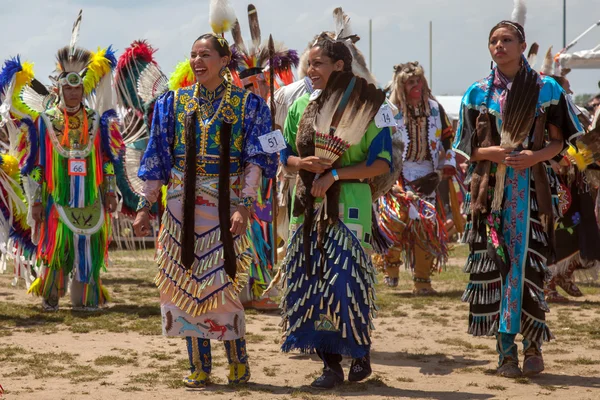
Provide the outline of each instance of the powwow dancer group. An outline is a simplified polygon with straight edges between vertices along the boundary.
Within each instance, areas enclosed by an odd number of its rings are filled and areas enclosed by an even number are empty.
[[[527,60],[523,0],[516,0],[512,19],[498,22],[489,32],[488,49],[495,64],[488,77],[471,85],[463,96],[456,134],[443,108],[430,91],[422,66],[417,61],[396,65],[388,89],[379,89],[357,45],[348,17],[340,7],[332,11],[336,29],[314,35],[301,58],[278,42],[262,40],[256,7],[248,5],[251,42],[245,42],[233,8],[226,0],[211,0],[208,32],[190,40],[189,59],[180,63],[170,77],[161,72],[149,42],[136,39],[118,60],[111,46],[92,53],[78,46],[81,11],[74,24],[70,43],[56,53],[57,68],[47,87],[34,76],[32,64],[17,57],[7,60],[0,73],[0,252],[0,273],[14,265],[15,283],[23,277],[30,293],[41,297],[44,312],[58,311],[60,298],[70,293],[72,307],[88,311],[106,308],[109,297],[99,274],[107,269],[113,222],[126,219],[137,236],[148,237],[156,233],[157,286],[160,296],[163,335],[184,338],[191,372],[183,381],[187,388],[201,388],[211,383],[213,341],[223,341],[228,363],[228,384],[245,384],[251,379],[244,308],[281,309],[282,352],[317,353],[324,367],[311,386],[329,390],[347,381],[361,381],[372,375],[371,350],[376,306],[377,265],[383,268],[385,285],[398,287],[400,265],[412,270],[415,295],[435,295],[431,274],[442,269],[449,254],[444,207],[438,197],[440,181],[457,176],[456,153],[468,160],[463,211],[467,219],[463,240],[470,248],[464,271],[471,277],[462,298],[470,304],[468,332],[476,336],[496,336],[499,376],[533,376],[543,371],[542,343],[554,338],[545,320],[549,302],[568,301],[556,291],[559,286],[572,296],[582,296],[572,277],[576,270],[593,270],[598,264],[597,182],[594,172],[600,159],[600,123],[587,121],[568,96],[567,72],[552,69],[551,51],[539,74]],[[516,334],[523,336],[523,362],[519,362]],[[341,366],[344,355],[352,360],[347,375]],[[298,67],[299,79],[294,81],[293,68]],[[277,252],[281,257],[276,276]]]

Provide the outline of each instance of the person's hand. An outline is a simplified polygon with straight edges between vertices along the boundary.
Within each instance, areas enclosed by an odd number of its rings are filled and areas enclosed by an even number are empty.
[[[485,153],[485,159],[489,160],[498,164],[505,163],[507,156],[511,153],[512,149],[505,149],[500,146],[490,146],[482,149]]]
[[[333,176],[331,173],[327,173],[327,174],[314,181],[312,187],[311,191],[311,195],[316,198],[320,198],[324,197],[327,191],[335,181]]]
[[[144,237],[148,236],[151,232],[150,220],[149,211],[146,207],[138,211],[133,225],[134,232],[136,236],[140,237]]]
[[[38,203],[39,204],[34,204],[32,207],[32,212],[31,210],[33,220],[38,224],[42,222],[43,218],[43,208],[42,204]]]
[[[299,164],[300,169],[306,170],[313,173],[320,174],[324,173],[327,169],[331,168],[332,161],[328,160],[315,156],[308,156],[310,157],[305,157],[300,160],[300,166]]]
[[[521,170],[529,168],[536,164],[540,161],[534,151],[528,150],[524,150],[515,155],[506,157],[505,161],[506,165],[515,169],[516,170]]]
[[[231,217],[231,225],[230,232],[234,235],[241,235],[246,231],[250,215],[250,211],[246,207],[239,205],[236,209]]]
[[[561,167],[559,163],[554,160],[550,159],[549,162],[552,168],[556,174],[560,174],[561,170]]]
[[[117,200],[116,196],[112,195],[107,195],[105,198],[105,209],[108,213],[112,213],[116,211],[117,207]]]

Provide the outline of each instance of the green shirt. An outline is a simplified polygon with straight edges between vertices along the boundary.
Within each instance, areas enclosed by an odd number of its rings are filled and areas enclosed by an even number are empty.
[[[340,218],[361,242],[364,247],[371,248],[370,244],[372,224],[372,217],[371,212],[372,206],[371,189],[367,183],[342,182],[340,198]],[[377,128],[374,122],[371,121],[363,137],[359,143],[350,147],[341,157],[341,166],[345,167],[361,163],[366,160],[369,166],[377,159],[383,159],[392,165],[392,135],[389,128]],[[284,126],[284,137],[292,155],[297,155],[296,138],[299,122],[310,100],[310,95],[306,94],[294,102],[290,108]],[[303,216],[291,218],[291,229],[295,230],[303,221]],[[292,211],[294,206],[292,201]]]

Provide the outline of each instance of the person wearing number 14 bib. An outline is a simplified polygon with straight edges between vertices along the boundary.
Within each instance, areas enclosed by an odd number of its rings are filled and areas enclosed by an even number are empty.
[[[385,99],[384,93],[352,73],[352,56],[343,40],[334,40],[325,35],[319,37],[310,50],[308,74],[317,90],[311,95],[307,94],[294,101],[285,120],[284,135],[288,146],[282,153],[283,163],[292,171],[298,171],[290,224],[291,239],[281,268],[284,278],[283,319],[284,341],[282,351],[299,350],[303,352],[316,351],[324,363],[323,374],[312,383],[313,387],[324,389],[332,388],[345,381],[341,362],[344,355],[353,359],[348,377],[349,381],[362,381],[371,374],[370,354],[371,332],[373,328],[375,271],[366,250],[371,248],[372,226],[372,196],[369,184],[362,180],[389,173],[392,163],[392,135],[389,127],[378,127],[373,120]],[[341,114],[330,115],[326,110],[337,110],[330,103],[348,94],[340,103]],[[323,109],[325,125],[315,132],[315,122],[319,120]],[[325,149],[332,149],[333,157],[327,157]],[[345,138],[330,134],[333,129],[336,135],[346,132]],[[335,148],[342,140],[345,145]]]
[[[34,129],[21,136],[19,146],[22,150],[21,170],[31,208],[31,218],[35,221],[34,238],[39,239],[37,257],[42,266],[37,278],[32,284],[28,292],[43,297],[42,306],[45,311],[57,311],[60,297],[66,295],[68,279],[71,275],[70,294],[72,305],[77,308],[96,309],[108,301],[108,293],[101,284],[100,272],[106,268],[110,228],[109,213],[116,211],[117,202],[114,163],[120,162],[120,155],[124,149],[116,112],[98,108],[111,103],[100,90],[95,92],[96,110],[87,107],[84,101],[103,81],[110,87],[111,71],[117,64],[110,47],[94,54],[84,49],[70,45],[58,51],[59,75],[53,78],[60,102],[40,113]],[[100,64],[107,68],[102,72],[97,68]]]

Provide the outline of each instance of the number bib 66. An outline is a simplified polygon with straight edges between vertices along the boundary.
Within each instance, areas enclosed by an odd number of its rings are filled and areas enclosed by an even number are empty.
[[[69,176],[86,176],[87,172],[87,164],[85,159],[69,159],[68,166],[68,170]]]

